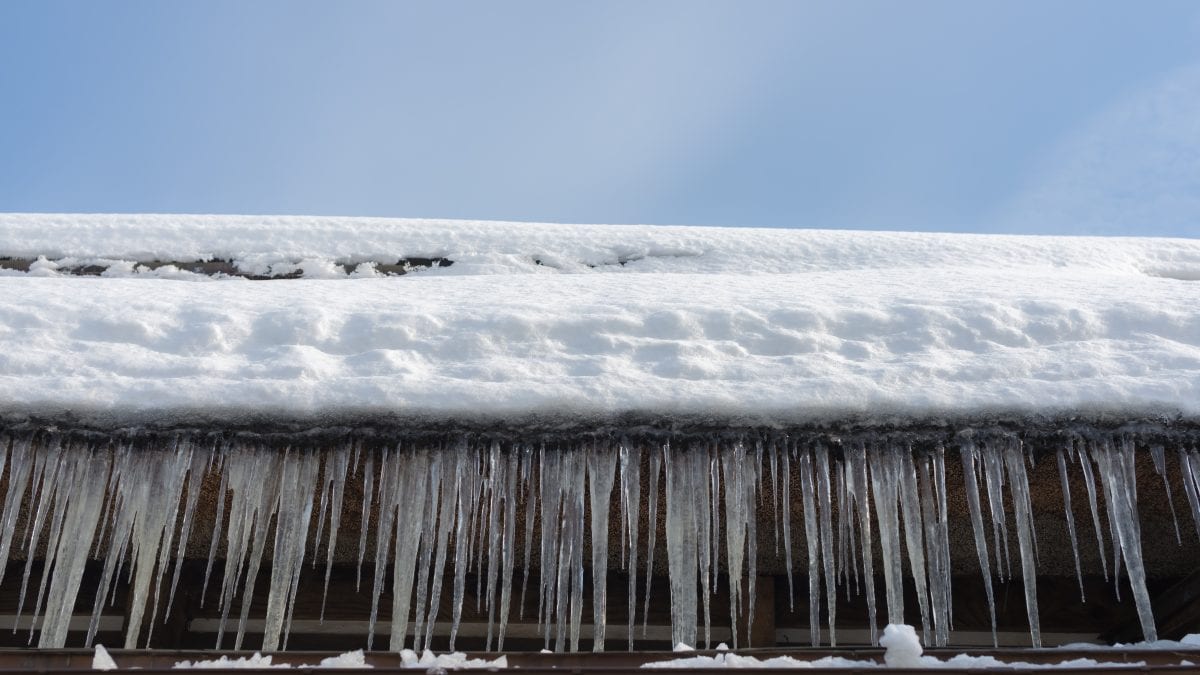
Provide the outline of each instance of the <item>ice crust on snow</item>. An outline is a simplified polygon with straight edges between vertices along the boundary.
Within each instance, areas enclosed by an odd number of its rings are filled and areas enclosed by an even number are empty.
[[[459,417],[557,412],[575,415],[645,411],[688,414],[750,414],[799,419],[891,414],[1050,413],[1200,414],[1200,240],[1136,238],[1079,238],[678,227],[592,226],[364,219],[197,216],[69,216],[0,214],[0,257],[42,257],[31,270],[0,277],[0,410],[157,415],[194,409],[228,417],[248,410],[299,416],[351,411]],[[228,259],[255,270],[304,268],[304,279],[262,282],[234,279],[198,284],[172,279],[170,270],[138,274],[135,261]],[[412,257],[448,257],[454,265],[399,277],[347,274],[334,264],[368,265]],[[107,277],[62,276],[55,271],[66,260],[128,261],[108,268]]]

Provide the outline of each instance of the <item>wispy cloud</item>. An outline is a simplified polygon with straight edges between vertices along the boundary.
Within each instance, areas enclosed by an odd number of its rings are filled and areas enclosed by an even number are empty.
[[[1200,63],[1174,72],[1153,85],[1130,95],[1102,112],[1052,150],[1024,192],[1015,199],[1002,218],[1002,229],[1030,232],[1057,231],[1078,234],[1131,234],[1200,236]]]

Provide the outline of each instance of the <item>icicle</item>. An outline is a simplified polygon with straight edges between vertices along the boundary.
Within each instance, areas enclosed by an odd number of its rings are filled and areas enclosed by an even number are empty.
[[[830,467],[828,451],[821,443],[817,443],[814,450],[816,472],[815,476],[818,498],[822,555],[825,582],[829,643],[831,647],[836,647],[836,618],[837,582],[833,549],[832,502],[830,479]]]
[[[1200,536],[1200,455],[1194,448],[1190,454],[1182,446],[1178,450],[1178,455],[1180,470],[1180,475],[1185,487],[1185,493],[1191,509],[1198,539]]]
[[[933,482],[937,479],[932,475],[933,471],[931,457],[923,454],[917,462],[916,469],[917,487],[920,499],[920,517],[923,525],[931,617],[934,625],[934,646],[945,646],[949,638],[949,620],[950,602],[949,591],[950,577],[947,558],[943,559],[942,550],[946,544],[941,526],[941,514],[935,501]]]
[[[385,448],[379,456],[378,513],[375,534],[375,559],[373,567],[373,578],[367,636],[367,650],[373,649],[378,610],[379,599],[383,588],[383,581],[387,562],[390,557],[395,529],[400,488],[400,474],[403,463],[390,448]],[[397,546],[397,560],[404,555]],[[398,539],[397,544],[408,546],[407,540],[403,540],[403,545]]]
[[[739,443],[721,449],[722,467],[724,474],[724,493],[726,525],[725,529],[727,570],[729,584],[731,624],[734,628],[732,639],[734,649],[739,648],[737,625],[742,603],[743,558],[745,554],[746,522],[748,515],[744,513],[746,488],[744,447]]]
[[[428,451],[415,450],[402,460],[396,462],[400,475],[395,497],[387,497],[384,507],[389,511],[397,509],[397,525],[395,531],[395,557],[393,567],[391,625],[389,649],[398,652],[404,648],[411,608],[411,602],[419,548],[428,546],[428,534],[425,530],[428,480],[430,465]],[[416,612],[422,612],[419,604]]]
[[[1155,470],[1162,478],[1167,500],[1172,517],[1172,521],[1177,542],[1178,545],[1182,545],[1182,540],[1170,485],[1167,474],[1164,448],[1160,445],[1154,445],[1150,447],[1150,453]]]
[[[898,490],[904,533],[905,545],[908,555],[910,573],[914,583],[922,624],[922,636],[925,644],[931,644],[930,633],[930,617],[926,559],[924,548],[923,525],[911,449],[906,447],[897,454],[896,463],[898,478]]]
[[[609,510],[616,466],[617,454],[609,445],[593,445],[587,457],[588,486],[590,501],[590,512],[593,590],[592,600],[593,612],[593,652],[604,651],[606,611],[606,585],[607,575]]]
[[[782,472],[784,477],[782,490],[783,514],[783,521],[782,525],[784,546],[785,568],[787,578],[789,611],[794,611],[794,584],[792,560],[792,543],[791,520],[792,503],[791,498],[791,478],[790,457],[794,451],[794,446],[785,445],[782,455]]]
[[[487,502],[487,553],[486,590],[484,594],[488,613],[488,624],[485,648],[491,651],[496,608],[495,596],[497,579],[504,564],[505,548],[506,542],[502,539],[505,533],[501,524],[502,511],[505,507],[506,492],[508,480],[507,473],[508,464],[502,456],[499,443],[494,440],[489,451],[487,460],[489,466],[487,499],[480,498],[480,503]]]
[[[18,438],[11,439],[11,449],[8,463],[8,479],[3,508],[3,517],[0,523],[0,582],[4,578],[8,563],[10,550],[22,501],[28,485],[31,471],[35,462],[31,450],[31,438]]]
[[[1115,597],[1120,601],[1120,586],[1121,568],[1123,561],[1121,546],[1120,524],[1116,521],[1120,518],[1119,511],[1119,506],[1112,498],[1105,499],[1105,508],[1108,520],[1110,540],[1112,544],[1113,574],[1112,579]],[[1097,454],[1102,451],[1111,449],[1107,440],[1100,443],[1092,443],[1089,453],[1099,469],[1101,466],[1101,460]],[[1100,477],[1102,487],[1106,488],[1104,483],[1105,477],[1101,470]]]
[[[532,541],[538,502],[534,488],[533,461],[533,449],[529,446],[523,446],[521,452],[521,481],[524,486],[525,494],[525,519],[523,557],[525,561],[519,611],[519,618],[523,619],[525,614],[525,599],[528,586],[530,569],[532,565]]]
[[[835,482],[837,486],[838,542],[838,554],[839,576],[845,588],[847,602],[851,597],[851,577],[853,577],[855,592],[859,592],[858,583],[857,557],[855,551],[854,507],[850,499],[847,489],[846,467],[843,461],[839,460],[834,462]]]
[[[779,552],[780,542],[780,530],[779,526],[780,516],[780,490],[778,468],[778,453],[776,445],[773,441],[768,447],[768,452],[771,481],[772,507],[772,526],[774,537],[774,549],[777,556]]]
[[[879,535],[884,565],[883,567],[889,624],[904,624],[903,584],[901,563],[899,511],[897,507],[899,486],[899,475],[898,450],[890,446],[882,450],[876,449],[867,456],[870,469],[871,486],[879,524]]]
[[[1088,495],[1088,499],[1098,548],[1098,552],[1102,567],[1104,578],[1108,579],[1107,563],[1104,548],[1104,540],[1100,523],[1095,484],[1091,466],[1081,442],[1077,449]]]
[[[413,650],[420,649],[423,640],[430,579],[432,572],[431,563],[436,545],[441,487],[444,474],[442,451],[436,451],[429,454],[428,472],[425,477],[427,487],[421,523],[421,535],[419,545],[418,579],[415,604],[413,638]]]
[[[633,650],[637,600],[636,592],[637,582],[638,523],[641,483],[641,452],[630,446],[627,441],[622,440],[620,447],[620,482],[623,522],[623,549],[628,548],[628,595],[627,599],[628,617],[628,651]]]
[[[334,555],[336,549],[344,499],[346,475],[349,469],[351,449],[347,444],[334,451],[324,465],[326,483],[329,487],[329,530],[327,544],[325,571],[319,622],[323,623]],[[324,515],[318,517],[319,527],[324,521]],[[320,540],[320,531],[314,543],[319,546]],[[323,495],[322,505],[324,509],[325,499]],[[314,565],[317,558],[314,554]]]
[[[665,444],[660,448],[654,449],[649,454],[650,478],[648,492],[648,532],[647,557],[645,581],[645,593],[643,613],[643,636],[645,636],[646,628],[648,624],[651,584],[656,543],[657,521],[657,508],[661,469],[663,459],[669,451],[669,444]],[[1197,515],[1197,522],[1200,529],[1200,515]]]
[[[944,614],[941,646],[949,645],[949,637],[954,625],[953,614],[952,569],[949,534],[949,515],[947,497],[944,446],[939,442],[932,457],[932,481],[935,493],[937,513],[937,555],[940,559],[940,570],[943,577],[940,582],[942,599],[941,603]]]
[[[697,587],[697,522],[692,495],[695,488],[692,464],[700,453],[682,452],[673,449],[667,456],[666,469],[666,528],[672,624],[672,644],[696,645],[697,613],[696,597]]]
[[[222,470],[218,489],[216,495],[216,511],[214,515],[215,521],[210,544],[200,599],[200,606],[203,607],[204,599],[207,593],[207,589],[217,550],[221,539],[225,514],[228,488],[228,470]],[[227,558],[231,555],[227,551]]]
[[[1057,452],[1057,464],[1059,472],[1064,505],[1064,513],[1072,549],[1075,569],[1082,602],[1086,602],[1082,580],[1082,573],[1074,517],[1072,507],[1070,489],[1065,458],[1061,448]]]
[[[188,543],[202,486],[208,467],[212,460],[212,453],[193,452],[192,464],[188,471],[187,495],[178,539],[176,554],[176,560],[166,608],[164,615],[170,616],[175,593],[177,588]]]
[[[711,445],[706,443],[702,448],[693,448],[691,465],[693,489],[687,494],[694,501],[693,510],[696,526],[698,578],[702,603],[705,648],[709,648],[711,641],[711,589],[715,572],[715,563],[713,559],[712,510],[716,497],[709,493],[713,471],[714,458]]]
[[[1020,551],[1027,613],[1030,628],[1032,647],[1041,648],[1041,639],[1036,596],[1036,559],[1034,549],[1034,537],[1033,516],[1023,452],[1018,441],[1014,439],[1008,439],[1003,450],[1003,461],[1007,468]],[[987,446],[987,453],[999,455],[1000,451]]]
[[[577,651],[582,617],[584,514],[584,500],[586,461],[582,452],[573,449],[564,453],[560,464],[561,472],[559,486],[561,490],[561,528],[559,533],[556,563],[557,573],[555,595],[557,601],[553,608],[556,621],[555,651]]]
[[[88,451],[77,451],[64,458],[64,468],[61,480],[64,488],[55,492],[61,496],[56,507],[63,511],[61,535],[49,541],[49,545],[55,550],[52,577],[46,596],[46,610],[38,643],[38,648],[63,648],[65,644],[74,605],[100,514],[105,484],[105,480],[96,480],[97,475],[106,479],[112,462],[109,453],[95,453]]]
[[[857,514],[862,556],[864,592],[867,602],[871,644],[878,644],[878,629],[874,580],[869,492],[867,473],[867,464],[865,447],[860,441],[848,447],[847,458],[848,464],[847,469],[848,491]]]
[[[1090,452],[1097,464],[1104,489],[1106,502],[1112,505],[1111,511],[1115,520],[1116,535],[1125,564],[1145,641],[1152,642],[1158,640],[1150,597],[1145,584],[1145,575],[1142,557],[1140,523],[1137,508],[1133,442],[1128,438],[1124,438],[1120,448],[1114,448],[1110,441],[1094,444]]]
[[[987,598],[994,647],[998,646],[994,596],[992,582],[992,576],[986,536],[984,528],[979,490],[980,479],[975,471],[979,452],[972,440],[964,439],[960,447],[960,457],[963,467],[964,483],[977,553]]]
[[[804,512],[805,536],[808,555],[809,607],[809,616],[810,638],[812,646],[820,646],[820,621],[819,608],[821,592],[820,581],[820,564],[818,522],[816,511],[810,452],[808,449],[800,449],[798,467]]]
[[[449,535],[455,524],[455,506],[457,502],[457,493],[461,484],[459,479],[461,462],[464,449],[459,445],[455,450],[452,458],[448,452],[440,463],[441,472],[438,516],[435,533],[436,539],[436,550],[432,572],[432,578],[429,583],[429,600],[427,606],[418,605],[418,610],[427,609],[423,624],[425,629],[422,650],[431,648],[433,632],[441,604],[440,600],[443,587],[443,575],[445,567]]]
[[[449,648],[454,651],[465,593],[465,578],[471,559],[469,548],[470,539],[469,522],[475,509],[477,475],[475,453],[463,443],[456,450],[456,460],[457,464],[455,474],[457,499],[455,503],[454,539],[455,545],[453,591],[451,608],[452,618]]]
[[[989,442],[985,441],[983,451],[980,456],[981,466],[989,504],[996,563],[995,568],[998,576],[1005,581],[1012,577],[1008,538],[1007,521],[1003,503],[1004,464],[1000,453],[993,452]]]
[[[502,545],[502,557],[500,609],[500,622],[497,649],[503,651],[507,624],[510,614],[512,581],[515,561],[516,533],[517,487],[520,458],[514,453],[510,453],[507,459],[503,491],[504,509]]]
[[[374,462],[374,453],[368,453],[365,461],[365,465],[363,474],[364,478],[363,496],[358,553],[358,560],[356,576],[356,591],[361,591],[362,566],[365,558],[370,512],[373,498]]]
[[[183,452],[170,453],[125,453],[123,464],[113,469],[121,478],[115,485],[120,494],[120,509],[131,512],[133,567],[135,580],[131,587],[132,603],[126,622],[125,649],[135,648],[157,560],[160,578],[166,565],[160,550],[165,535],[168,539],[175,525],[177,509],[181,499],[186,469],[192,462],[189,448]]]
[[[240,501],[249,502],[247,522],[250,526],[242,528],[244,532],[253,534],[247,562],[237,633],[234,644],[234,650],[241,649],[244,640],[251,602],[267,539],[270,522],[278,511],[279,493],[283,486],[284,471],[281,465],[287,457],[269,448],[257,448],[253,454],[254,469],[243,473],[242,477],[247,479],[242,483],[230,481],[236,499],[240,493]]]
[[[321,457],[311,450],[291,454],[291,461],[285,461],[282,472],[276,521],[276,533],[264,630],[263,651],[275,651],[281,644],[286,647],[307,541]]]
[[[54,436],[47,447],[35,454],[32,480],[33,492],[29,503],[37,503],[36,513],[28,530],[29,540],[25,549],[27,553],[18,600],[17,618],[21,617],[35,552],[38,550],[38,543],[47,518],[52,508],[52,501],[55,496],[59,470],[62,463],[63,448],[58,438]],[[43,569],[52,569],[54,559],[55,547],[47,546],[47,558],[44,562]],[[31,622],[30,639],[33,633],[33,622]],[[43,574],[43,587],[48,575]],[[43,591],[39,589],[38,596],[39,602]],[[17,630],[15,621],[13,631]]]
[[[557,603],[556,589],[559,572],[558,540],[562,525],[560,516],[562,504],[561,476],[563,455],[557,452],[547,452],[543,446],[539,454],[539,481],[541,534],[540,547],[538,623],[543,628],[544,648],[550,648],[552,635],[550,621]]]

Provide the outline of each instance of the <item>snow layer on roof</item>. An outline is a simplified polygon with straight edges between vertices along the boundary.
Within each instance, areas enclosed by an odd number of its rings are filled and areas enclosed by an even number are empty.
[[[248,271],[262,271],[271,265],[319,262],[391,264],[406,258],[448,258],[455,266],[438,272],[446,274],[587,272],[782,273],[940,267],[1071,268],[1200,280],[1200,240],[1140,238],[1002,236],[895,232],[866,232],[788,229],[553,224],[368,218],[160,215],[0,214],[0,258],[131,262],[228,260]]]
[[[449,416],[636,412],[771,416],[787,421],[889,413],[936,416],[988,413],[1200,413],[1200,241],[1173,239],[1069,238],[786,230],[547,225],[342,219],[172,216],[2,216],[0,220],[0,255],[152,260],[223,259],[358,261],[444,255],[455,265],[404,276],[255,281],[232,279],[201,284],[132,274],[126,278],[56,276],[52,265],[0,278],[0,410],[157,413],[181,409],[302,415],[352,411]],[[643,274],[532,274],[613,269]]]

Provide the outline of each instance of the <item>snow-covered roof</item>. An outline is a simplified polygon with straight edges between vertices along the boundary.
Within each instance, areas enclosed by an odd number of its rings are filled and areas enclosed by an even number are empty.
[[[1200,415],[1200,239],[1087,238],[640,226],[583,226],[453,221],[278,217],[1,214],[0,273],[0,410],[157,415],[189,410],[228,416],[255,413],[300,416],[350,412],[447,417],[542,414],[601,415],[628,413],[756,416],[805,421],[883,413],[938,417],[998,413]],[[303,275],[275,282],[193,274],[175,264],[222,259],[246,275]],[[380,273],[410,259],[438,259],[440,265],[399,276]],[[98,276],[65,273],[87,267]]]

